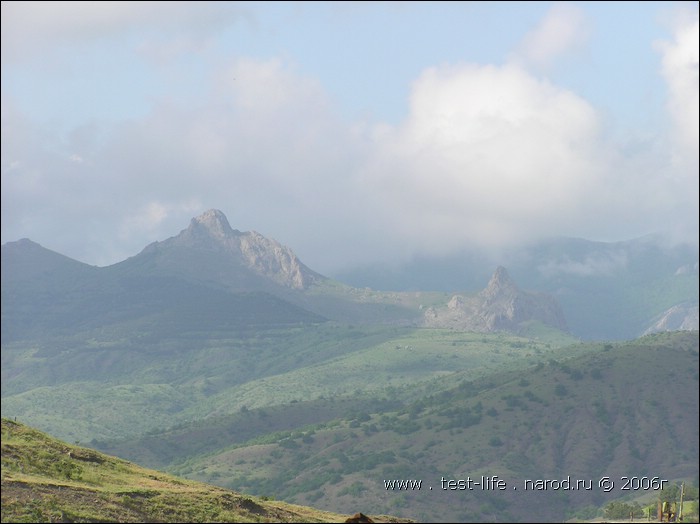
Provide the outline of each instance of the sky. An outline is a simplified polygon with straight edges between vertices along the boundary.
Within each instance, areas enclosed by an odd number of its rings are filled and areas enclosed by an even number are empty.
[[[326,275],[364,264],[398,264],[416,255],[448,255],[469,247],[498,249],[557,235],[613,242],[659,232],[671,241],[698,243],[698,2],[1,2],[2,97],[1,216],[2,243],[27,238],[74,259],[100,266],[116,263],[186,228],[191,218],[213,207],[224,212],[234,230],[254,230],[292,248],[306,265]]]

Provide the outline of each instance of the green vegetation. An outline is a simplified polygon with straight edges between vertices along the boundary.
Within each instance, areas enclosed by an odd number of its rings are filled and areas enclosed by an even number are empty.
[[[274,501],[269,497],[252,497],[144,468],[123,460],[60,441],[19,423],[2,419],[2,522],[270,522],[340,522],[348,516]],[[379,516],[376,522],[400,522],[396,519]]]
[[[384,479],[417,478],[433,483],[442,476],[497,475],[514,483],[526,478],[555,478],[563,471],[577,471],[582,478],[600,477],[613,463],[624,464],[618,472],[683,471],[697,461],[698,332],[657,334],[626,343],[572,343],[571,339],[531,339],[504,334],[476,334],[447,330],[322,324],[216,334],[186,350],[187,338],[176,339],[171,350],[166,341],[129,352],[141,368],[110,366],[120,348],[64,349],[55,356],[29,348],[14,353],[16,369],[25,369],[14,384],[24,383],[28,389],[3,398],[3,413],[57,428],[66,440],[88,442],[95,448],[184,476],[257,496],[351,513],[360,509],[427,520],[439,503],[441,518],[482,520],[490,516],[512,521],[514,504],[533,518],[558,519],[604,502],[585,493],[575,501],[548,493],[545,506],[537,496],[521,499],[476,498],[473,492],[434,496],[387,493],[381,484]],[[87,471],[58,460],[51,474],[68,482],[85,482]],[[71,382],[68,362],[106,377],[92,382]],[[54,386],[30,387],[41,373],[51,369]]]
[[[600,491],[578,492],[575,499],[562,491],[537,494],[469,492],[407,495],[387,492],[382,486],[383,479],[421,479],[435,488],[442,476],[449,478],[497,474],[511,485],[522,485],[523,479],[560,479],[563,472],[576,472],[577,478],[594,479],[606,474],[642,476],[661,471],[671,479],[697,465],[698,333],[676,333],[653,335],[606,348],[604,344],[580,344],[542,355],[547,364],[477,373],[467,369],[417,386],[395,387],[392,398],[405,399],[402,405],[358,413],[358,408],[339,419],[313,426],[313,439],[303,439],[311,429],[287,432],[266,440],[261,437],[170,466],[172,472],[257,494],[274,493],[275,497],[297,503],[313,501],[347,512],[363,502],[382,514],[390,512],[421,519],[440,505],[440,518],[461,520],[464,505],[471,507],[470,520],[483,520],[495,515],[498,520],[512,520],[511,506],[518,505],[519,514],[550,521],[617,501],[620,490],[605,496]],[[673,372],[673,387],[657,387],[660,368]],[[605,380],[594,378],[590,370],[604,370]],[[560,395],[555,385],[563,385],[567,394]],[[303,401],[293,405],[304,410]]]
[[[333,323],[313,325],[217,331],[206,336],[180,328],[175,334],[135,332],[116,334],[92,330],[58,340],[56,349],[45,343],[14,343],[3,346],[3,373],[12,368],[12,380],[3,380],[2,416],[22,415],[22,420],[72,442],[126,438],[200,419],[203,413],[213,417],[235,414],[243,408],[263,408],[319,399],[384,399],[403,402],[449,384],[457,371],[474,378],[500,370],[515,369],[556,357],[575,355],[580,348],[560,333],[553,339],[530,339],[504,334],[484,335],[445,330],[405,328],[389,326],[345,326]],[[75,381],[73,377],[90,377],[90,381]]]

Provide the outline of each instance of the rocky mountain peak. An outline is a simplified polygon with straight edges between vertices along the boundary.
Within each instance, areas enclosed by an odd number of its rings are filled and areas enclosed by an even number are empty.
[[[232,229],[224,213],[216,209],[211,209],[192,219],[188,231],[196,235],[204,233],[213,238],[222,240],[241,233]]]
[[[231,227],[224,213],[216,209],[211,209],[191,219],[189,227],[176,236],[162,242],[155,242],[146,248],[146,252],[157,253],[172,247],[190,250],[189,258],[195,250],[207,256],[199,264],[216,264],[215,260],[221,261],[229,267],[225,269],[218,268],[218,272],[241,288],[251,288],[253,281],[265,286],[265,282],[254,279],[261,277],[268,281],[292,289],[305,289],[317,280],[324,278],[304,265],[289,248],[254,231],[242,232]]]
[[[540,293],[521,291],[509,275],[504,267],[497,267],[486,288],[476,295],[472,296],[454,295],[446,305],[428,308],[424,315],[424,324],[430,327],[447,327],[479,332],[509,331],[517,333],[528,323],[534,321],[568,332],[562,310],[553,297]]]
[[[487,300],[491,300],[503,297],[511,297],[519,293],[519,289],[516,284],[511,278],[507,271],[504,267],[500,266],[499,265],[493,274],[486,288],[481,293],[482,297]]]

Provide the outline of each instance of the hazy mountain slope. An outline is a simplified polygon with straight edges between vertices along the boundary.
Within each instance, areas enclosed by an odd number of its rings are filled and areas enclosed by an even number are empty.
[[[411,301],[390,294],[361,291],[331,280],[310,269],[300,261],[291,249],[254,231],[244,232],[232,229],[223,213],[212,209],[192,219],[189,227],[173,237],[150,245],[137,255],[105,269],[111,275],[170,276],[216,289],[236,292],[245,291],[266,292],[322,317],[347,322],[379,323],[383,322],[404,323],[419,317],[420,313]]]
[[[99,268],[86,265],[45,249],[27,239],[3,245],[2,300],[3,341],[71,334],[77,331],[131,320],[155,313],[167,316],[167,309],[188,310],[186,316],[197,317],[199,311],[223,310],[215,305],[226,301],[225,293],[250,301],[249,314],[231,303],[231,322],[245,324],[252,316],[255,324],[268,324],[312,322],[328,318],[347,322],[408,324],[421,316],[418,297],[356,289],[331,280],[311,270],[298,259],[292,250],[255,232],[242,232],[232,229],[222,212],[210,210],[191,220],[190,226],[174,237],[149,245],[140,253],[112,266]],[[211,293],[213,307],[206,305],[206,294]],[[270,315],[262,314],[269,307]],[[264,304],[255,304],[259,298]]]
[[[70,258],[45,248],[28,239],[22,239],[15,242],[8,242],[2,246],[0,271],[3,281],[10,281],[29,285],[33,283],[45,283],[46,279],[51,279],[56,275],[73,283],[74,281],[95,273],[98,268],[74,260]]]
[[[224,489],[187,480],[152,470],[85,448],[67,444],[19,423],[2,419],[2,522],[272,522],[342,522],[349,516],[247,496]],[[374,517],[377,522],[401,522],[393,518]]]
[[[450,292],[450,296],[469,295],[483,288],[497,264],[505,267],[522,288],[550,294],[559,302],[571,333],[585,339],[630,339],[646,331],[669,308],[698,301],[698,259],[697,246],[665,246],[663,238],[647,237],[625,242],[605,243],[575,239],[557,238],[495,254],[473,251],[442,258],[423,258],[398,268],[362,270],[335,275],[358,288],[338,283],[307,268],[288,247],[257,233],[233,230],[221,211],[210,210],[192,219],[189,227],[169,239],[149,245],[140,254],[107,268],[91,267],[46,250],[26,239],[3,246],[2,297],[3,340],[46,333],[66,325],[69,333],[76,318],[90,321],[91,312],[109,307],[111,301],[131,302],[123,293],[141,279],[168,278],[219,291],[267,293],[321,317],[347,322],[408,324],[421,322],[424,314],[417,306],[430,307],[439,292]],[[392,292],[376,292],[367,287],[396,290]]]
[[[174,334],[180,331],[198,329],[202,332],[224,328],[252,326],[268,326],[319,322],[325,319],[271,293],[262,285],[248,291],[232,292],[221,287],[212,287],[196,280],[159,270],[144,271],[149,261],[133,257],[125,267],[120,265],[103,268],[88,266],[59,255],[29,241],[22,241],[3,245],[2,309],[3,341],[54,339],[96,329],[112,332],[122,331],[133,336],[158,336],[162,333]],[[169,259],[179,267],[188,267],[190,261],[174,255]],[[202,252],[200,259],[216,259]],[[227,272],[233,275],[239,274],[234,267]]]
[[[698,303],[695,304],[680,304],[672,307],[665,311],[654,320],[653,324],[646,329],[644,334],[648,334],[657,332],[679,330],[699,330],[700,318]]]
[[[457,329],[464,331],[484,332],[507,331],[515,333],[522,332],[526,326],[534,322],[566,332],[567,324],[560,306],[552,296],[541,293],[521,291],[503,267],[498,267],[484,290],[474,296],[454,295],[445,306],[428,308],[424,315],[424,324],[431,327],[443,327]]]
[[[555,238],[498,252],[470,250],[441,257],[420,256],[405,264],[389,267],[375,266],[334,273],[333,277],[354,286],[368,286],[374,289],[456,291],[475,292],[482,288],[496,265],[507,267],[510,275],[522,287],[552,294],[560,303],[572,334],[585,339],[629,339],[638,336],[651,325],[653,319],[674,305],[698,301],[698,247],[689,245],[671,245],[661,236],[648,236],[624,242],[599,242],[570,238]]]
[[[2,320],[1,329],[3,342],[23,337],[28,333],[44,333],[46,328],[59,327],[65,319],[54,318],[53,311],[71,303],[81,294],[81,290],[91,286],[96,280],[99,269],[71,259],[47,249],[27,239],[4,244],[1,249],[1,282]]]
[[[74,336],[92,330],[114,333],[122,331],[122,336],[154,338],[195,330],[205,333],[209,330],[238,327],[290,325],[319,322],[325,319],[268,293],[257,292],[231,293],[168,277],[125,277],[106,282],[102,279],[98,285],[92,282],[76,286],[71,293],[40,303],[32,292],[16,291],[5,316],[9,332],[7,342],[22,340],[47,340]]]
[[[423,521],[558,521],[589,505],[600,506],[608,500],[630,494],[622,489],[621,476],[698,479],[698,332],[657,334],[623,344],[588,344],[589,351],[581,356],[465,381],[455,388],[423,397],[397,412],[361,413],[338,425],[281,434],[271,440],[262,439],[198,459],[192,459],[176,470],[183,474],[260,494],[274,490],[286,500],[314,504],[336,511],[345,511],[361,500],[372,511],[408,515]],[[603,475],[616,479],[616,489],[606,494],[596,485],[590,490],[524,491],[524,479],[564,479],[568,478],[597,482]],[[507,491],[442,490],[440,478],[463,479],[495,474],[508,483]],[[386,491],[384,479],[420,479],[433,490]]]

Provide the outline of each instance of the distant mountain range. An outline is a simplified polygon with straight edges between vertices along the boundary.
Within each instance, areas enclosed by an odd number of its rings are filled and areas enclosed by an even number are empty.
[[[318,321],[324,319],[352,322],[379,322],[452,327],[458,329],[485,331],[497,329],[518,331],[523,322],[533,319],[570,332],[581,339],[606,340],[627,339],[658,330],[698,329],[698,251],[694,246],[664,247],[661,238],[647,237],[628,242],[606,243],[564,238],[554,239],[502,253],[497,257],[473,251],[442,258],[419,258],[404,266],[390,270],[375,267],[338,274],[333,280],[317,273],[301,262],[291,249],[254,231],[245,233],[232,228],[222,211],[212,209],[197,217],[179,235],[148,245],[141,253],[111,266],[99,268],[75,261],[24,239],[2,245],[3,338],[72,325],[74,321],[101,324],[122,317],[132,304],[143,302],[153,308],[172,308],[175,295],[182,299],[178,306],[181,311],[209,311],[216,317],[216,302],[236,311],[235,322],[245,322],[253,314],[262,323]],[[497,266],[505,266],[510,280],[539,293],[522,294],[502,311],[476,311],[474,302]],[[232,293],[241,299],[241,293],[253,293],[245,298],[251,307],[230,304]]]
[[[699,282],[698,275],[698,245],[672,245],[662,236],[651,235],[628,241],[614,242],[598,242],[572,238],[554,238],[492,254],[476,250],[469,250],[442,257],[417,256],[409,262],[397,267],[371,266],[335,273],[333,277],[354,286],[403,291],[433,290],[461,294],[472,294],[479,291],[497,266],[505,266],[509,274],[522,288],[552,294],[561,306],[571,333],[585,340],[627,340],[655,330],[698,329],[697,315]],[[688,315],[678,316],[678,308],[687,311]],[[669,321],[657,324],[664,316]]]
[[[462,294],[453,297],[441,293],[375,292],[371,290],[353,288],[323,276],[304,265],[291,249],[256,232],[243,232],[232,229],[222,211],[210,210],[191,220],[190,225],[176,236],[149,245],[139,254],[111,266],[99,268],[78,262],[48,250],[27,239],[2,245],[2,305],[3,341],[93,327],[167,318],[168,322],[178,325],[199,322],[201,326],[215,327],[220,322],[241,325],[271,325],[317,322],[328,320],[455,328],[481,332],[505,331],[518,332],[524,323],[537,322],[566,331],[566,322],[556,300],[549,295],[521,292],[503,268],[498,268],[485,291],[470,298]]]

